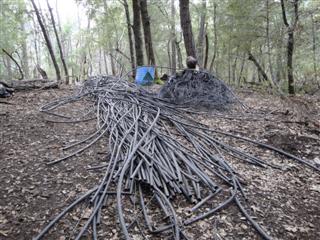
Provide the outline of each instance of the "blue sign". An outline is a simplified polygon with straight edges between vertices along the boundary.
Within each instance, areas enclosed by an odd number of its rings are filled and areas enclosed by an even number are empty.
[[[141,66],[136,69],[136,72],[135,83],[139,85],[151,85],[154,81],[155,71],[155,67],[151,66]]]

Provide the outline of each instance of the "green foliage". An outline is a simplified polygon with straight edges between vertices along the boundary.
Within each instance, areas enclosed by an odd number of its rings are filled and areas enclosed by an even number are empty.
[[[155,79],[154,83],[159,85],[163,85],[165,82],[162,80],[158,78],[156,79]]]
[[[213,57],[214,49],[216,53],[213,69],[220,78],[237,86],[245,82],[259,82],[256,67],[246,58],[248,50],[252,53],[270,78],[276,79],[282,87],[286,85],[286,52],[287,36],[281,13],[280,1],[274,0],[268,0],[269,5],[267,9],[267,0],[263,1],[251,0],[207,0],[206,9],[206,26],[209,44],[208,68]],[[127,71],[131,68],[129,47],[125,14],[122,0],[67,0],[77,2],[81,7],[79,15],[82,23],[81,28],[73,22],[61,22],[61,36],[68,65],[72,70],[72,75],[80,76],[83,71],[84,59],[86,59],[92,74],[105,73],[107,67],[109,75],[111,71],[111,56],[114,61],[118,73]],[[50,74],[54,72],[40,33],[36,38],[32,18],[32,9],[28,0],[1,0],[0,4],[1,8],[0,21],[0,46],[11,52],[16,51],[15,56],[21,61],[22,43],[27,42],[31,64],[33,68],[37,62]],[[294,64],[295,68],[294,74],[298,86],[317,85],[317,83],[312,84],[316,76],[320,79],[319,53],[320,45],[319,37],[320,33],[320,1],[312,1],[302,0],[299,6],[299,13],[300,17],[295,34]],[[153,43],[157,66],[169,66],[169,55],[170,49],[172,16],[171,15],[171,0],[154,1],[149,0],[148,5]],[[190,8],[194,38],[197,42],[202,4],[201,0],[190,0]],[[179,9],[179,2],[175,0],[176,13],[174,17],[177,40],[181,42],[180,46],[184,62],[186,56],[180,24]],[[57,53],[57,47],[53,37],[51,25],[47,18],[47,9],[43,6],[42,14]],[[290,1],[285,1],[288,18],[290,22],[294,13]],[[269,28],[270,48],[268,53],[267,36],[267,10],[269,14]],[[0,78],[6,74],[6,68],[3,63],[3,59],[0,59]],[[40,56],[39,60],[36,60],[34,46],[36,42]],[[127,0],[132,22],[132,0]],[[269,63],[269,53],[273,71],[273,76],[271,74]],[[217,46],[214,45],[215,31],[218,41]],[[214,16],[216,19],[216,29],[214,29]],[[26,23],[26,28],[22,29],[22,23]],[[214,13],[214,6],[216,6],[216,17]],[[314,58],[314,47],[316,53]]]

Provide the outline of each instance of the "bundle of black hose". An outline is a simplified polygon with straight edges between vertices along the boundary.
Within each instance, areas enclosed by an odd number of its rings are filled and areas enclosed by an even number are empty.
[[[232,91],[223,81],[218,79],[213,75],[208,72],[204,71],[200,71],[192,69],[186,69],[170,78],[160,90],[159,94],[159,98],[163,99],[175,104],[193,107],[209,109],[217,109],[219,110],[228,108],[230,104],[235,102],[235,95]]]

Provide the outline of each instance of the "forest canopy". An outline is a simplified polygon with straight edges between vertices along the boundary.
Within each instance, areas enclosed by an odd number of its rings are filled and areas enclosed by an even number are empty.
[[[231,85],[239,86],[250,84],[272,87],[277,90],[291,93],[297,92],[312,92],[319,87],[319,66],[320,0],[267,0],[263,1],[247,0],[228,0],[222,1],[210,0],[68,0],[68,4],[58,0],[2,0],[0,4],[1,11],[0,18],[1,37],[0,42],[0,80],[44,78],[43,71],[50,79],[57,78],[66,83],[85,80],[89,75],[106,74],[119,75],[127,72],[139,65],[154,65],[180,69],[185,67],[185,60],[188,55],[195,55],[201,68],[208,70]]]

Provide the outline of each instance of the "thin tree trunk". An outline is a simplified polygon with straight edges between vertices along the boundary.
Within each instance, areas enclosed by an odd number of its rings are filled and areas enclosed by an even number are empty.
[[[205,48],[204,63],[204,69],[207,69],[208,60],[209,48],[209,42],[208,35],[206,32],[205,37]]]
[[[189,0],[179,0],[180,14],[180,19],[181,27],[183,32],[184,42],[186,50],[186,52],[188,56],[192,56],[195,58],[197,58],[196,50],[193,36],[192,29],[192,25],[190,16],[189,5]]]
[[[284,0],[281,0],[281,5],[283,20],[284,24],[287,28],[288,37],[287,46],[287,65],[288,85],[288,93],[291,94],[295,94],[294,82],[293,69],[293,62],[294,42],[294,32],[299,19],[298,10],[298,4],[299,0],[294,0],[293,4],[294,8],[294,19],[292,24],[290,25],[287,20],[285,7],[284,2]]]
[[[127,0],[123,0],[123,3],[122,1],[125,11],[126,18],[127,24],[127,28],[129,44],[130,54],[130,59],[132,71],[134,71],[135,67],[136,67],[135,58],[134,48],[132,32],[132,27],[130,18],[130,14],[128,5]]]
[[[132,0],[133,10],[133,28],[135,43],[136,60],[136,64],[139,66],[143,66],[144,65],[143,48],[143,44],[141,30],[140,4],[140,0]]]
[[[239,87],[241,84],[241,80],[244,68],[245,62],[245,55],[246,55],[244,52],[242,59],[240,70],[238,77],[237,86]]]
[[[172,62],[171,59],[172,61],[171,56],[171,47],[170,49],[171,45],[171,40],[172,42],[171,38],[167,43],[167,50],[169,63],[169,67],[172,68]]]
[[[60,15],[58,9],[58,0],[56,0],[55,4],[57,20],[58,31],[60,36],[60,40],[62,47],[62,51],[64,54],[65,59],[68,59],[69,54],[68,54],[69,52],[66,45],[67,41],[65,40],[67,40],[65,35],[62,30],[61,23]]]
[[[269,7],[269,0],[266,0],[266,7],[267,13],[266,20],[267,22],[266,27],[267,43],[268,59],[269,64],[269,68],[271,79],[275,84],[274,78],[274,75],[273,70],[271,56],[271,52],[270,35],[270,25],[269,12],[270,14]]]
[[[177,40],[175,43],[176,43],[176,47],[178,59],[178,65],[179,69],[183,69],[182,55],[180,47],[179,43],[180,44]]]
[[[103,56],[104,58],[105,72],[108,76],[108,65],[107,60],[106,53],[105,50]]]
[[[214,3],[214,13],[213,11],[214,17],[213,21],[214,27],[214,51],[212,59],[210,64],[209,71],[211,72],[213,71],[213,67],[215,60],[217,56],[218,47],[218,43],[217,26],[217,19],[216,21],[217,13],[217,5],[218,4]],[[217,72],[217,67],[216,70]]]
[[[48,77],[46,71],[41,68],[39,64],[38,65],[37,63],[36,68],[40,74],[43,80],[44,79],[48,79]]]
[[[112,53],[109,53],[110,61],[111,65],[112,75],[114,75],[115,77],[116,73],[116,68],[114,60]]]
[[[140,7],[143,26],[145,43],[147,59],[148,59],[148,64],[153,65],[157,64],[156,63],[155,60],[154,51],[152,43],[152,37],[150,25],[150,20],[148,12],[147,1],[148,0],[140,0]]]
[[[13,79],[13,73],[11,67],[11,61],[10,57],[6,55],[5,57],[3,54],[4,62],[6,62],[6,68],[8,76],[8,79],[11,79],[9,80]]]
[[[175,74],[176,72],[177,63],[176,62],[176,37],[175,22],[175,18],[176,12],[174,2],[174,0],[171,0],[171,65],[170,65],[172,69],[171,70],[171,74]]]
[[[15,63],[18,68],[20,75],[19,81],[20,79],[21,81],[24,77],[24,75],[21,67],[17,61],[16,61],[12,55],[12,54],[9,53],[4,49],[1,50]]]
[[[312,28],[312,38],[313,46],[312,44],[313,54],[313,61],[314,75],[314,79],[316,83],[317,81],[317,77],[318,79],[317,72],[317,67],[316,50],[316,40],[315,27],[315,23],[314,19],[313,14],[311,14]]]
[[[66,83],[68,86],[69,82],[69,75],[67,67],[64,56],[60,39],[58,33],[57,29],[56,28],[55,20],[52,11],[52,9],[49,4],[48,0],[47,1],[47,6],[49,10],[50,15],[56,39],[59,50],[59,52],[60,56],[64,71],[65,75]]]
[[[22,67],[24,74],[25,78],[29,79],[30,78],[29,67],[28,54],[27,45],[27,41],[28,40],[24,39],[22,41]],[[23,22],[21,22],[21,28],[24,33],[25,30],[25,23]]]
[[[252,52],[248,52],[248,60],[252,61],[256,67],[258,71],[258,73],[262,76],[265,81],[270,82],[268,77],[266,73],[256,59],[251,53]]]
[[[202,0],[201,12],[200,17],[200,23],[197,44],[198,63],[202,68],[203,66],[203,62],[204,62],[203,58],[204,58],[203,54],[205,35],[205,29],[206,11],[206,0]]]
[[[38,9],[34,1],[35,0],[31,0],[31,2],[35,11],[38,21],[44,37],[49,53],[55,69],[56,75],[58,81],[61,80],[60,71],[59,67],[56,60],[51,42],[48,34],[43,23]]]
[[[110,60],[111,69],[111,73],[112,75],[116,75],[116,68],[113,56],[111,50],[113,49],[112,46],[111,42],[108,40],[106,47],[108,49],[109,53],[107,54]],[[106,16],[108,13],[107,0],[105,0],[103,1],[104,5],[104,9]],[[106,29],[106,30],[108,34],[108,29]]]
[[[234,62],[232,66],[232,80],[233,84],[236,84],[236,72],[237,64],[238,56],[236,56]],[[237,49],[237,54],[235,55],[238,55],[238,51]]]
[[[37,25],[35,21],[34,17],[32,17],[33,27],[34,43],[34,49],[36,57],[36,64],[40,64],[39,52],[38,47],[38,36]]]
[[[284,47],[282,43],[282,39],[284,34],[284,28],[281,24],[281,27],[277,27],[279,28],[279,32],[276,33],[280,36],[278,39],[276,43],[277,45],[276,54],[277,52],[276,59],[276,70],[275,75],[277,84],[279,84],[282,79],[284,78],[283,71],[283,55],[282,57],[283,47]]]

